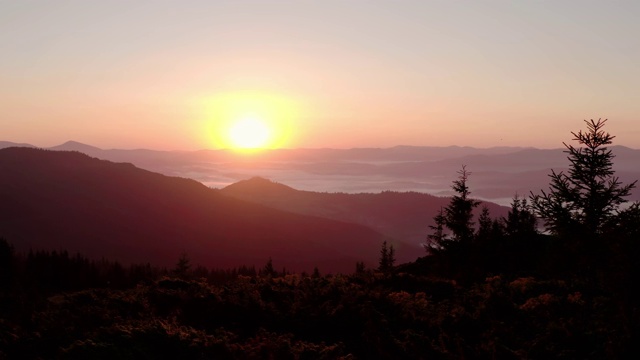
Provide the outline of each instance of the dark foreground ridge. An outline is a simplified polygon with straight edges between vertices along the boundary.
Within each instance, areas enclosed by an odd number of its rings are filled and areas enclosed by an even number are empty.
[[[0,358],[40,359],[45,358],[76,359],[173,359],[460,359],[535,359],[540,358],[577,359],[632,358],[638,354],[638,307],[628,291],[622,291],[613,284],[603,286],[585,277],[541,277],[501,274],[464,283],[439,275],[430,269],[428,257],[390,273],[363,268],[351,275],[289,274],[275,271],[271,262],[260,268],[244,267],[226,270],[195,268],[184,257],[170,270],[141,265],[127,267],[106,260],[95,262],[63,252],[37,252],[21,255],[14,253],[7,241],[0,240]]]
[[[224,196],[193,180],[165,176],[136,168],[130,164],[99,160],[77,152],[64,152],[22,148],[0,149],[0,196],[2,203],[0,210],[0,235],[10,239],[19,251],[34,249],[65,250],[84,254],[94,259],[105,257],[127,263],[150,262],[157,265],[171,265],[182,251],[188,253],[194,262],[210,267],[230,267],[262,264],[270,257],[279,264],[291,270],[310,271],[316,266],[328,271],[351,271],[356,261],[376,262],[378,248],[384,239],[382,235],[364,226],[277,210]]]

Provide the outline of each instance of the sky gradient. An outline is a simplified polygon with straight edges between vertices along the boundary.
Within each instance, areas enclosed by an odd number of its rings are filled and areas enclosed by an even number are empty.
[[[571,140],[570,132],[583,128],[582,119],[608,118],[607,130],[617,136],[615,143],[640,149],[640,1],[169,1],[0,1],[0,140],[29,143],[46,148],[72,139],[104,148],[143,148],[185,150],[225,147],[223,129],[232,120],[235,105],[259,108],[280,138],[273,146],[314,148],[389,147],[396,145],[458,146],[512,146],[559,147]]]

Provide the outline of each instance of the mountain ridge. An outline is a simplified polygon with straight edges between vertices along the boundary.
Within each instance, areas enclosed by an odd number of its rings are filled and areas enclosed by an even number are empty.
[[[74,142],[73,150],[81,150],[91,156],[116,162],[129,162],[138,167],[167,175],[192,178],[210,187],[221,188],[253,176],[259,176],[283,183],[298,189],[306,190],[350,193],[391,191],[414,191],[446,196],[451,194],[451,182],[462,165],[466,165],[471,174],[470,186],[474,194],[480,198],[506,205],[515,194],[539,193],[541,189],[548,189],[548,175],[552,169],[559,171],[566,169],[569,163],[563,148],[539,149],[528,147],[500,147],[485,149],[458,146],[442,147],[397,146],[392,148],[317,149],[275,149],[249,155],[227,150],[174,151],[101,149]],[[614,170],[620,173],[624,181],[631,181],[640,178],[640,151],[620,145],[609,146],[614,154]],[[640,200],[640,192],[633,192],[629,200]]]
[[[371,266],[375,264],[379,247],[385,236],[361,225],[292,213],[226,197],[194,180],[167,176],[140,169],[131,164],[96,159],[82,153],[23,148],[0,149],[0,195],[4,202],[0,210],[0,235],[12,241],[18,250],[39,249],[66,249],[71,252],[79,252],[93,258],[105,257],[126,262],[149,262],[166,266],[173,265],[182,251],[186,251],[195,263],[213,267],[230,267],[244,265],[262,266],[270,256],[276,266],[284,266],[293,270],[311,270],[315,265],[326,271],[352,271],[356,261],[364,261]]]
[[[318,216],[331,219],[340,219],[370,227],[377,231],[394,239],[409,243],[419,249],[424,242],[430,225],[434,225],[433,218],[441,208],[446,207],[450,201],[450,197],[443,197],[410,191],[406,192],[386,191],[379,193],[359,193],[355,194],[341,193],[332,193],[297,190],[270,180],[258,177],[254,177],[237,182],[219,190],[222,194],[236,198],[257,203],[278,209],[308,215]],[[486,205],[494,218],[506,217],[509,208],[494,203],[483,201],[481,205]],[[481,206],[475,210],[476,217],[481,212]]]

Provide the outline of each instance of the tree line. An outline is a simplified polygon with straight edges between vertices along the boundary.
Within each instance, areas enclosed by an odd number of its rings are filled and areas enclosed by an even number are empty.
[[[551,277],[572,275],[611,284],[614,278],[637,279],[638,239],[640,239],[640,204],[636,202],[629,205],[627,198],[635,188],[637,181],[627,184],[621,182],[613,169],[614,153],[606,146],[611,144],[614,137],[603,129],[606,120],[586,120],[587,129],[571,133],[578,146],[564,144],[570,165],[567,172],[550,172],[550,188],[524,197],[515,196],[507,217],[493,220],[485,206],[475,224],[472,211],[482,203],[472,198],[468,182],[471,173],[463,166],[452,186],[455,193],[448,206],[440,210],[434,218],[435,225],[431,226],[424,249],[431,255],[429,264],[443,275],[473,281],[488,274],[517,273]]]

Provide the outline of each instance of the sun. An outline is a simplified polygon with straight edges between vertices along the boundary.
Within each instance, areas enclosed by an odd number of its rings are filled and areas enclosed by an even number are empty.
[[[215,145],[217,148],[234,150],[251,153],[258,150],[282,148],[290,144],[295,127],[294,123],[299,120],[299,107],[290,97],[273,93],[253,91],[242,91],[238,92],[224,92],[202,97],[200,101],[202,105],[203,123],[204,125],[199,135],[203,137],[204,142]]]
[[[247,117],[241,119],[231,125],[228,133],[229,139],[233,147],[239,149],[257,149],[266,147],[269,143],[271,135],[271,132],[265,122],[258,118],[254,117]]]

